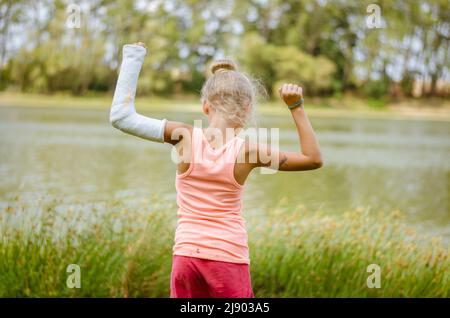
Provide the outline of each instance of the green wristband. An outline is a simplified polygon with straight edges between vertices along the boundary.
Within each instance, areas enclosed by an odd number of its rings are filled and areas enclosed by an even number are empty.
[[[303,97],[301,100],[294,104],[289,106],[288,104],[288,108],[292,110],[293,109],[297,107],[303,107],[304,101]]]

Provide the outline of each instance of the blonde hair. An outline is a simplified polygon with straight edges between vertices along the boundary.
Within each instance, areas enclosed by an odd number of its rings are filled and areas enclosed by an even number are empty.
[[[258,96],[264,94],[264,88],[258,81],[243,73],[238,71],[236,63],[228,59],[221,59],[213,62],[210,66],[210,75],[204,84],[201,90],[201,95],[202,103],[206,101],[213,110],[221,114],[230,125],[241,127],[245,127],[250,121],[254,119],[254,115]]]

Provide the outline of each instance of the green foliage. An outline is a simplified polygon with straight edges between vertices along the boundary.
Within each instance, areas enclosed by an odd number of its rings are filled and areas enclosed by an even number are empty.
[[[395,0],[384,0],[379,3],[383,28],[370,30],[366,25],[368,1],[271,0],[267,1],[170,0],[149,4],[143,1],[81,0],[81,29],[66,28],[67,14],[65,1],[51,0],[40,3],[39,9],[46,13],[39,16],[31,14],[37,10],[35,2],[27,0],[6,1],[0,4],[0,69],[0,88],[17,85],[22,91],[43,92],[69,91],[76,95],[84,94],[89,90],[103,91],[113,89],[123,44],[141,41],[147,44],[149,51],[143,70],[139,89],[142,94],[168,94],[191,93],[198,90],[205,78],[205,67],[213,59],[228,55],[240,60],[242,67],[263,79],[270,94],[281,81],[295,81],[305,86],[307,95],[321,95],[349,91],[355,91],[371,97],[411,95],[413,81],[427,81],[430,89],[423,94],[448,97],[449,2],[440,0],[413,1]],[[400,83],[395,94],[386,88],[395,83]],[[438,85],[439,80],[446,80],[445,86]]]
[[[382,98],[369,98],[367,101],[367,103],[370,107],[378,109],[384,108],[386,105],[386,101]]]
[[[309,95],[310,94],[317,94],[331,90],[332,76],[335,71],[335,67],[334,63],[325,57],[321,56],[314,57],[303,52],[292,46],[278,48],[276,52],[277,56],[275,58],[275,71],[277,75],[278,82],[291,82],[302,83]],[[279,87],[281,83],[278,83],[277,87]],[[320,64],[320,68],[316,67]]]
[[[364,95],[375,98],[380,98],[384,96],[385,96],[388,91],[388,84],[386,81],[382,80],[378,80],[374,81],[370,81],[365,83],[362,87],[362,91]]]
[[[263,79],[264,83],[269,87],[269,92],[277,91],[283,82],[290,82],[301,83],[309,94],[318,94],[325,91],[330,91],[332,87],[332,77],[335,70],[335,66],[333,62],[322,56],[315,57],[305,53],[293,46],[277,46],[266,43],[264,39],[255,33],[253,33],[245,36],[243,40],[244,44],[239,55],[242,63],[250,73],[254,74]],[[317,65],[322,65],[318,69]]]

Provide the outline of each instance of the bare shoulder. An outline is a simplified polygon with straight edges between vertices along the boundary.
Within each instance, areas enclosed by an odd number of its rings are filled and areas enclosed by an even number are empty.
[[[270,146],[266,144],[251,142],[246,141],[243,149],[245,158],[245,162],[253,167],[257,167],[270,165],[270,160],[267,160],[267,158],[270,158],[272,154],[272,150]]]

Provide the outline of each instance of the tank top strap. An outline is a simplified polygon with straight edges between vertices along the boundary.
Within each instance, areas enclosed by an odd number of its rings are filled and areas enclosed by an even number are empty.
[[[202,162],[203,150],[203,133],[202,129],[197,127],[193,127],[192,138],[192,142],[191,140],[192,149],[191,147],[192,154],[191,159],[192,157],[192,163],[200,163]]]
[[[241,138],[236,136],[227,146],[227,148],[224,153],[224,160],[225,164],[223,166],[224,174],[227,178],[231,184],[238,188],[242,188],[242,185],[237,182],[235,178],[234,173],[235,164],[238,160],[242,160],[244,158],[238,158],[240,151],[242,147],[245,142],[245,140]]]
[[[225,153],[226,158],[226,162],[231,164],[235,163],[243,144],[245,143],[245,140],[237,136],[236,136],[232,142],[228,146]]]

